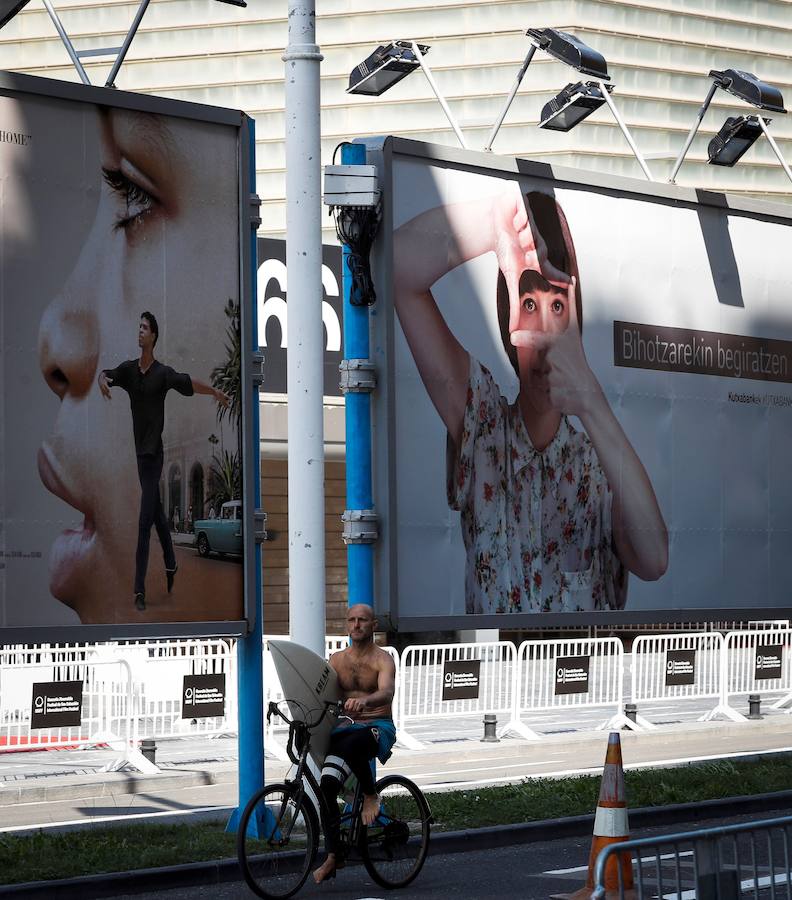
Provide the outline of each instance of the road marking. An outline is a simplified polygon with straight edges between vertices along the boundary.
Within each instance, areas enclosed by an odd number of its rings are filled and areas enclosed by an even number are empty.
[[[187,810],[165,810],[153,813],[134,813],[111,816],[84,817],[79,819],[28,825],[0,827],[0,833],[42,831],[62,827],[67,827],[79,825],[83,827],[111,822],[159,818],[167,816],[187,816],[199,813],[215,813],[221,818],[232,813],[235,807],[223,807],[211,806],[209,807],[199,807]]]
[[[543,760],[537,762],[512,764],[506,765],[492,765],[480,767],[469,767],[453,770],[446,769],[438,772],[419,772],[413,773],[413,778],[424,778],[433,777],[438,775],[459,774],[478,771],[488,771],[498,769],[505,769],[522,768],[546,764],[550,760]]]
[[[545,875],[562,875],[583,873],[588,871],[588,864],[576,867],[563,869],[551,870],[542,873]],[[641,857],[641,863],[649,863],[656,862],[657,856]],[[666,860],[675,858],[675,854],[669,853],[660,856],[660,860]],[[684,851],[678,854],[680,857],[693,855],[693,851]]]

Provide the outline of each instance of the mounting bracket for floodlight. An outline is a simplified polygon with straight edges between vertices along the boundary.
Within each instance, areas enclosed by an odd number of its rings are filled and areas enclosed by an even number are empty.
[[[721,88],[742,100],[756,107],[783,114],[787,112],[783,104],[783,98],[780,91],[773,86],[759,80],[756,76],[741,70],[728,69],[723,71],[711,70],[709,75],[713,80],[704,101],[690,130],[684,144],[676,158],[669,180],[673,184],[717,89]],[[792,182],[792,172],[783,157],[776,143],[770,134],[762,116],[758,116],[759,123],[772,149],[788,177]]]
[[[604,57],[572,35],[555,29],[545,28],[543,29],[528,29],[525,34],[530,38],[531,44],[499,115],[493,126],[484,149],[489,152],[499,131],[537,49],[541,49],[557,60],[588,76],[599,85],[607,104],[645,176],[650,181],[654,180],[644,158],[640,152],[618,111],[610,94],[613,88]]]
[[[72,42],[50,0],[42,0],[46,10],[82,82],[87,85],[91,84],[89,77],[81,61],[82,58],[104,56],[116,56],[104,87],[115,88],[115,80],[125,59],[130,46],[137,32],[149,4],[151,0],[141,0],[132,23],[121,46],[76,50]],[[246,0],[218,0],[222,2],[241,7],[246,7]],[[11,16],[24,6],[29,0],[19,0]],[[9,19],[0,20],[0,28]]]
[[[460,128],[456,121],[446,100],[439,90],[435,81],[432,73],[425,59],[425,55],[421,50],[420,45],[414,41],[408,42],[434,94],[446,116],[463,149],[468,149],[467,144]]]

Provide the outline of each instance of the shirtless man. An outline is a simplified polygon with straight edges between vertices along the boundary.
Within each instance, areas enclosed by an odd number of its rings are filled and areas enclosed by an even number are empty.
[[[351,646],[333,655],[329,663],[336,672],[344,700],[344,712],[353,722],[343,722],[333,731],[321,775],[320,785],[330,816],[324,816],[323,826],[326,840],[327,858],[312,874],[317,884],[335,876],[336,869],[344,864],[337,856],[340,833],[340,819],[337,797],[346,779],[353,772],[361,786],[364,798],[362,816],[364,826],[373,823],[379,811],[379,798],[376,793],[371,763],[375,756],[382,764],[389,758],[396,736],[391,707],[395,689],[395,665],[391,656],[375,645],[373,637],[377,624],[371,606],[359,604],[348,609],[347,628]]]

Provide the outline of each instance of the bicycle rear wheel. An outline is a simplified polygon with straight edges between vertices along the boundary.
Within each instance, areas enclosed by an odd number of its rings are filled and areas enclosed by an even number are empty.
[[[275,784],[267,786],[250,800],[240,819],[237,841],[239,863],[248,886],[260,897],[275,900],[291,897],[302,887],[314,863],[318,845],[318,824],[315,811],[308,798],[296,785]]]
[[[427,855],[430,837],[431,812],[424,795],[412,781],[400,775],[388,775],[377,782],[376,789],[381,801],[379,816],[366,830],[361,848],[365,867],[373,879],[381,886],[387,889],[405,887],[419,874]]]

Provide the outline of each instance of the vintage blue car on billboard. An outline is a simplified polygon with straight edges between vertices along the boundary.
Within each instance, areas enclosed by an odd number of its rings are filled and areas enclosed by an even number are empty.
[[[207,557],[212,553],[224,554],[228,553],[242,555],[243,551],[242,524],[242,505],[240,500],[231,500],[222,504],[219,517],[198,520],[194,523],[195,545],[201,557]]]

